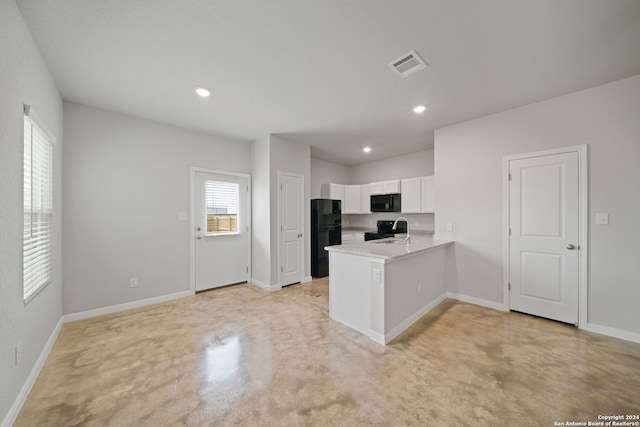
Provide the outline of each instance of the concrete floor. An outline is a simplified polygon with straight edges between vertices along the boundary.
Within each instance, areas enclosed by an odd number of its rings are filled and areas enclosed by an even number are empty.
[[[506,313],[447,299],[386,347],[328,318],[328,287],[326,279],[288,287],[272,294],[247,284],[224,288],[174,301],[65,324],[15,425],[20,426],[214,426],[461,426],[553,426],[555,422],[598,421],[598,415],[640,414],[640,345],[578,330],[571,326],[516,313]]]

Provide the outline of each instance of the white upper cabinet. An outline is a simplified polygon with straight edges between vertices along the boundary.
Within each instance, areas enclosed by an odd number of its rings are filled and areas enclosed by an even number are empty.
[[[393,180],[391,181],[384,181],[383,184],[383,194],[391,194],[400,193],[400,180]]]
[[[421,212],[426,213],[435,213],[435,183],[434,176],[428,176],[420,178],[421,182]]]
[[[347,214],[357,214],[362,212],[361,207],[361,185],[344,185],[344,199],[342,209],[342,213]]]
[[[370,186],[370,195],[374,195],[383,194],[383,183],[381,182],[376,182],[369,184]]]
[[[435,213],[435,189],[433,176],[386,181],[360,185],[345,185],[330,183],[322,184],[320,197],[342,201],[342,214],[366,214],[371,213],[370,204],[370,195],[402,193],[401,203],[402,213]]]
[[[409,179],[403,179],[401,183],[402,188],[401,209],[402,213],[418,213],[422,212],[421,195],[421,184],[422,178],[411,178]]]
[[[370,203],[371,189],[371,184],[360,185],[361,189],[361,213],[371,213]]]
[[[344,205],[344,186],[340,184],[326,183],[327,184],[322,184],[321,189],[321,197],[325,199],[329,199],[338,200],[342,201]]]
[[[375,182],[370,184],[371,188],[371,195],[400,193],[400,180],[389,180],[391,181]]]

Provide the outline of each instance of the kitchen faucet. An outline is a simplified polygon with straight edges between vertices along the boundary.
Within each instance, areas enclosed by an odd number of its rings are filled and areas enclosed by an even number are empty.
[[[408,245],[410,242],[409,225],[409,221],[404,217],[400,217],[396,219],[391,229],[395,231],[397,229],[397,225],[400,220],[404,220],[407,226],[406,231],[405,243]]]

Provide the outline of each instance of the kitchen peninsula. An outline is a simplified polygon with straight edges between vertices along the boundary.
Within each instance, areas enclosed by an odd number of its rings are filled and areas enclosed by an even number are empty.
[[[330,254],[329,291],[329,317],[366,335],[378,343],[386,344],[401,333],[446,298],[446,247],[454,242],[435,240],[429,236],[417,236],[412,234],[410,243],[405,243],[403,234],[393,238],[326,247]]]

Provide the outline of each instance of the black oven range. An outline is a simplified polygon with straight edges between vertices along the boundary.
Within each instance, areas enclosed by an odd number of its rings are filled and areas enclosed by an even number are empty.
[[[397,225],[397,230],[392,230],[394,220],[377,220],[377,232],[365,232],[364,237],[365,241],[375,240],[393,237],[397,234],[406,234],[407,230],[407,225],[405,221],[399,221]]]

